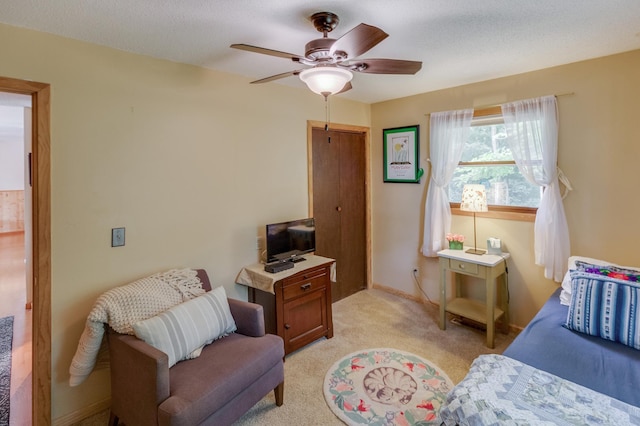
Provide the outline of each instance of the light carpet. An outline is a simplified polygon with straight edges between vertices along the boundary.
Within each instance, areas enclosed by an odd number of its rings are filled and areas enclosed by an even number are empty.
[[[376,348],[354,352],[337,361],[328,371],[324,383],[324,394],[327,404],[337,417],[349,425],[392,425],[412,426],[439,425],[441,422],[438,414],[453,383],[441,369],[424,359],[410,353],[389,348]]]
[[[438,324],[439,308],[427,302],[421,303],[376,289],[361,291],[333,304],[334,337],[330,339],[321,339],[287,356],[285,362],[284,406],[276,407],[273,392],[268,394],[236,422],[235,426],[294,425],[344,425],[328,407],[323,396],[324,377],[331,366],[346,355],[367,348],[389,347],[409,352],[428,360],[443,369],[454,384],[462,380],[468,371],[473,360],[480,354],[491,353],[501,354],[515,337],[514,333],[507,334],[496,333],[495,349],[485,347],[486,337],[484,331],[448,322],[446,331],[440,330]],[[93,426],[106,425],[108,421],[108,409],[80,422],[79,426]]]
[[[349,354],[367,348],[394,348],[414,354],[440,367],[454,383],[461,381],[467,373],[472,362],[478,355],[485,353],[502,353],[515,337],[514,333],[508,334],[496,333],[495,349],[485,347],[486,338],[485,331],[449,322],[446,330],[440,330],[438,324],[439,308],[427,302],[421,303],[376,289],[361,291],[333,304],[334,337],[330,339],[321,339],[287,356],[285,363],[284,405],[277,408],[272,391],[236,422],[235,426],[261,426],[266,424],[289,425],[344,425],[328,407],[323,397],[324,376],[334,363]]]
[[[4,426],[9,425],[10,411],[10,394],[11,372],[12,345],[13,335],[13,316],[0,318],[0,426]]]

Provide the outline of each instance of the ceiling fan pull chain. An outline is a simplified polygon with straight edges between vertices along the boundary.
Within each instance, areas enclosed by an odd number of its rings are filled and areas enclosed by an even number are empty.
[[[327,94],[323,94],[325,101],[325,131],[329,131],[330,113],[330,108],[329,97]]]

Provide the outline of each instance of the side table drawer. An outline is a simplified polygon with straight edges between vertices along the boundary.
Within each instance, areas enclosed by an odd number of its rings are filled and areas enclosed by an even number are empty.
[[[479,265],[474,263],[453,259],[449,259],[449,267],[452,271],[459,272],[467,274],[477,275],[479,272]]]
[[[283,288],[283,297],[285,301],[292,299],[297,297],[326,287],[326,282],[327,274],[312,274],[310,278],[306,279],[303,277],[299,277],[298,279],[285,282]]]

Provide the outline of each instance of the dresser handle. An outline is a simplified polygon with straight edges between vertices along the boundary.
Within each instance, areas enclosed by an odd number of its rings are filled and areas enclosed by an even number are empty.
[[[311,287],[311,283],[308,283],[301,285],[301,289],[304,291],[306,291],[310,289]]]
[[[466,268],[465,267],[465,265],[461,264],[459,264],[459,268],[462,269]]]
[[[290,325],[290,324],[286,324],[285,323],[284,328],[288,330],[288,328],[289,330],[291,326]]]

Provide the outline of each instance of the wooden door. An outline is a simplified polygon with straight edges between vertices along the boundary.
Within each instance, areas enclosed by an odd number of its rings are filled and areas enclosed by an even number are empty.
[[[332,284],[332,303],[367,287],[366,264],[366,189],[365,134],[358,132],[332,130],[326,131],[320,128],[314,128],[312,132],[312,161],[313,213],[316,223],[316,254],[336,259],[337,276],[336,282]]]

